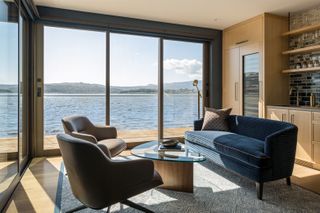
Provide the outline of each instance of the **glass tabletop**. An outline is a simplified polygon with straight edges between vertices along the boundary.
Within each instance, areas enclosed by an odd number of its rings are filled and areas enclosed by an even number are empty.
[[[134,156],[155,160],[171,161],[178,162],[191,162],[189,163],[197,162],[201,162],[205,160],[205,156],[184,145],[185,144],[180,144],[184,150],[185,151],[172,151],[174,150],[166,151],[158,151],[158,147],[160,143],[157,141],[152,141],[137,146],[132,149],[131,152]]]

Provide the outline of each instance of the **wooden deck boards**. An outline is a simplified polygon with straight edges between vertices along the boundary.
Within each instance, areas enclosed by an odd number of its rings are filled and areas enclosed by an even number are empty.
[[[128,144],[128,146],[132,147],[132,145],[141,142],[149,141],[157,139],[158,131],[156,130],[133,130],[131,131],[118,131],[118,137],[124,139]],[[17,153],[18,149],[18,143],[17,138],[0,138],[0,154],[11,153]],[[164,129],[164,137],[183,137],[185,131],[191,130],[193,128],[189,127],[185,127],[187,128],[168,128]],[[48,135],[50,136],[45,136],[44,141],[44,149],[59,149],[58,144],[55,135]]]

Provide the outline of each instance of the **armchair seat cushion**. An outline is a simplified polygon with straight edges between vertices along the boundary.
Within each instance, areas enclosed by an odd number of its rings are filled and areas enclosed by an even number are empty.
[[[126,144],[123,140],[118,138],[113,138],[115,139],[108,139],[102,140],[97,143],[100,148],[104,150],[103,147],[103,146],[107,147],[110,152],[111,156],[112,157],[113,157],[119,154],[126,149],[127,145]]]
[[[185,133],[185,139],[192,143],[214,150],[220,154],[225,155],[256,167],[262,167],[266,168],[271,166],[271,160],[264,152],[264,141],[258,140],[257,139],[241,135],[229,132],[221,131],[189,131]]]

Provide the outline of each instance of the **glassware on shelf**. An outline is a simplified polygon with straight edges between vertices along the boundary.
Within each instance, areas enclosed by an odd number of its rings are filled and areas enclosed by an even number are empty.
[[[298,62],[295,66],[296,69],[300,69],[301,68],[301,64],[299,63]]]
[[[320,30],[316,30],[314,34],[315,44],[320,44]]]
[[[308,66],[307,62],[304,61],[302,64],[302,68],[307,68]]]
[[[307,61],[307,65],[309,69],[310,68],[314,67],[314,64],[312,60],[308,60],[310,61]]]

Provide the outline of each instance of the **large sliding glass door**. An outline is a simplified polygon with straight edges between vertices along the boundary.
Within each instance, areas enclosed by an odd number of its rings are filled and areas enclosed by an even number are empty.
[[[26,165],[29,155],[28,132],[27,128],[28,126],[27,124],[29,120],[29,112],[28,114],[29,106],[28,108],[29,103],[28,96],[29,98],[28,92],[28,88],[29,66],[28,54],[29,48],[29,23],[27,19],[25,14],[21,10],[19,18],[19,77],[19,92],[18,90],[19,96],[19,157],[21,165]]]
[[[61,121],[64,116],[79,115],[86,116],[95,123],[105,124],[106,113],[106,86],[105,84],[106,74],[105,70],[106,66],[106,36],[105,32],[91,31],[57,27],[45,27],[44,28],[44,70],[43,74],[44,90],[44,106],[43,110],[44,118],[44,133],[43,150],[59,149],[55,136],[58,133],[64,132]]]
[[[137,36],[125,34],[110,33],[110,88],[111,92],[110,99],[110,125],[117,127],[119,136],[128,142],[135,141],[144,141],[156,139],[158,135],[158,98],[157,94],[158,88],[158,38],[142,36]]]
[[[27,127],[28,118],[27,117],[28,104],[27,99],[28,95],[28,84],[27,80],[28,70],[28,62],[29,54],[27,54],[28,48],[28,20],[24,14],[24,9],[18,7],[15,1],[6,1],[0,0],[0,211],[4,207],[5,201],[10,195],[18,181],[19,177],[24,169],[29,157]]]
[[[184,135],[184,132],[193,128],[193,121],[202,115],[202,100],[201,96],[202,90],[202,79],[203,71],[202,67],[203,55],[203,44],[201,43],[188,42],[168,40],[164,40],[164,52],[163,63],[164,71],[163,75],[164,81],[164,112],[163,116],[164,120],[164,138],[173,137],[180,137]],[[198,98],[200,99],[198,104]]]
[[[203,56],[203,43],[169,40],[164,40],[159,37],[144,36],[104,31],[100,32],[96,31],[65,28],[60,27],[44,26],[43,31],[43,74],[39,76],[38,82],[43,81],[43,135],[39,138],[44,138],[41,150],[59,149],[55,138],[55,134],[63,132],[61,121],[63,117],[77,114],[86,116],[95,123],[106,124],[116,127],[118,131],[118,136],[128,142],[140,142],[153,140],[162,137],[182,137],[185,131],[192,129],[193,121],[202,115],[202,86],[203,70],[202,66]],[[159,82],[163,84],[160,91]],[[158,45],[163,43],[163,49]],[[162,76],[164,81],[158,81]],[[164,94],[159,94],[161,90]],[[159,60],[163,57],[163,61]]]

